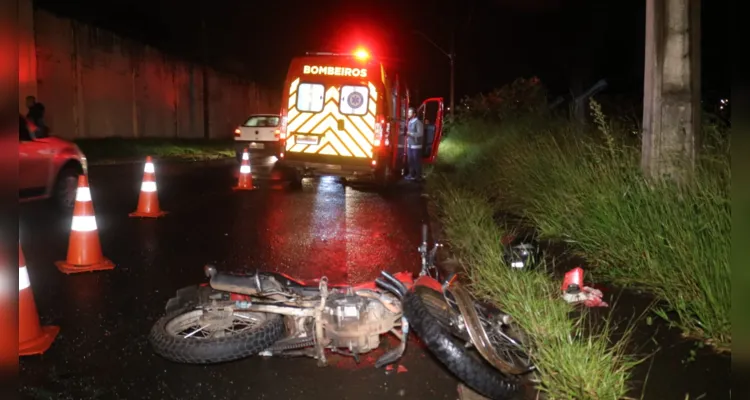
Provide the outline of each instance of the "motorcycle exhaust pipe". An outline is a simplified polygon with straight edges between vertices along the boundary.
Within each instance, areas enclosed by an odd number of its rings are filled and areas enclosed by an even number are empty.
[[[403,297],[407,292],[408,291],[404,284],[390,274],[384,271],[381,271],[381,275],[387,279],[398,291],[401,297]]]
[[[393,285],[379,278],[375,278],[375,284],[387,290],[395,295],[400,299],[403,297],[403,294]]]

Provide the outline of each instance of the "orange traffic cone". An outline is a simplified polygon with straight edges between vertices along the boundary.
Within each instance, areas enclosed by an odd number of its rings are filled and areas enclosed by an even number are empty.
[[[73,214],[69,246],[66,260],[54,263],[61,272],[68,274],[73,273],[114,269],[114,264],[103,256],[101,248],[95,216],[94,209],[87,177],[84,175],[80,175]]]
[[[130,217],[137,217],[158,218],[167,214],[167,212],[160,210],[155,177],[155,168],[151,156],[147,156],[144,171],[143,179],[138,203],[137,210],[129,214]]]
[[[243,151],[241,167],[240,168],[240,174],[237,186],[232,189],[236,190],[254,190],[253,181],[249,160],[249,155],[248,150],[246,147]]]
[[[32,290],[24,256],[19,243],[19,313],[18,317],[19,325],[19,356],[42,354],[49,349],[61,329],[57,326],[41,326]]]

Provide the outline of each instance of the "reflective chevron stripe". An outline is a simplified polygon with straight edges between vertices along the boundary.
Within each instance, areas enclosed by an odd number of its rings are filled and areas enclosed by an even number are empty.
[[[338,87],[330,87],[325,91],[323,111],[317,113],[300,111],[296,109],[297,91],[300,81],[298,77],[291,84],[289,88],[288,109],[287,115],[288,119],[287,127],[288,137],[286,144],[286,153],[298,153],[332,155],[361,158],[372,158],[373,152],[373,139],[376,121],[377,103],[377,89],[372,83],[368,83],[369,95],[368,110],[365,115],[349,115],[341,113],[339,106],[341,93]],[[318,137],[318,144],[302,143],[297,143],[297,135]],[[343,130],[338,129],[341,123]]]

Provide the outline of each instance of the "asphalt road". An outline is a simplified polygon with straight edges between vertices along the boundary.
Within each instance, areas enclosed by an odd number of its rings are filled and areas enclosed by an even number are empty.
[[[342,185],[330,178],[306,179],[301,192],[269,179],[272,160],[255,157],[253,164],[258,191],[233,193],[237,164],[224,165],[156,163],[156,173],[162,209],[170,213],[160,220],[142,220],[127,217],[136,208],[143,164],[93,167],[89,176],[103,253],[117,264],[113,271],[64,275],[53,264],[65,258],[71,220],[42,203],[23,205],[20,219],[21,239],[42,324],[60,325],[62,331],[47,354],[21,358],[20,387],[24,399],[372,399],[456,399],[456,381],[416,342],[411,340],[402,364],[408,371],[397,373],[371,367],[378,353],[365,357],[359,366],[350,359],[331,356],[331,366],[320,369],[312,359],[265,359],[258,357],[220,365],[192,366],[171,363],[154,354],[146,339],[151,326],[162,314],[166,301],[181,287],[206,281],[201,268],[208,262],[233,271],[277,270],[306,280],[326,275],[332,282],[358,283],[374,279],[382,268],[391,271],[418,271],[420,226],[427,216],[418,186],[405,186],[388,196]]]

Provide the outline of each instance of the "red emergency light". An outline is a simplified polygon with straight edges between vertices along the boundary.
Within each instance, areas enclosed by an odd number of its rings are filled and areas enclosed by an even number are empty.
[[[367,60],[370,56],[368,51],[363,48],[359,48],[354,52],[354,56],[359,59],[365,61],[363,60]]]

